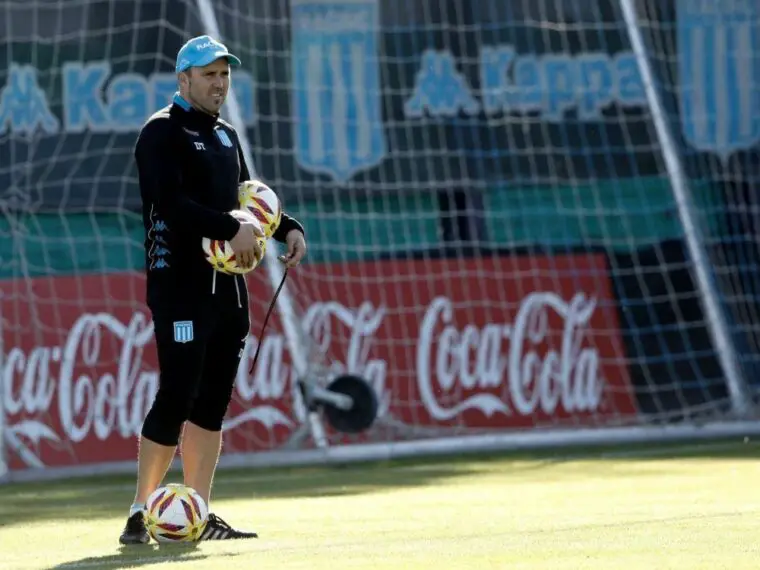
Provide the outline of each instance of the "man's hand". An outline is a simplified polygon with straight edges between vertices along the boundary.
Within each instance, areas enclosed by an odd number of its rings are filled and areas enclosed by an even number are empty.
[[[289,268],[296,267],[305,256],[307,249],[304,235],[298,229],[291,229],[286,236],[287,253],[279,257],[279,260]]]
[[[258,237],[263,237],[264,235],[260,227],[254,224],[245,222],[240,224],[240,227],[237,233],[230,242],[230,244],[241,267],[250,269],[263,254],[258,242]]]

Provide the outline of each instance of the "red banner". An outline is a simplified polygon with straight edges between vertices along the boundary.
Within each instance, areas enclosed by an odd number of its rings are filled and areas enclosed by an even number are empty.
[[[381,405],[378,431],[393,418],[394,432],[386,437],[403,437],[403,426],[438,428],[442,434],[467,428],[509,429],[543,425],[600,425],[636,414],[605,262],[603,256],[565,256],[548,258],[525,257],[426,261],[395,261],[309,266],[295,270],[290,284],[300,299],[309,299],[300,320],[315,342],[315,352],[327,353],[332,371],[360,373],[374,385]],[[74,277],[0,282],[5,358],[1,377],[10,468],[134,460],[138,433],[159,383],[150,317],[143,305],[145,279],[139,274]],[[257,344],[253,336],[239,372],[234,399],[225,422],[225,452],[258,451],[282,447],[304,422],[304,411],[294,389],[294,372],[279,318],[272,317],[253,377],[246,373]],[[257,335],[271,291],[259,277],[251,282],[252,334]]]

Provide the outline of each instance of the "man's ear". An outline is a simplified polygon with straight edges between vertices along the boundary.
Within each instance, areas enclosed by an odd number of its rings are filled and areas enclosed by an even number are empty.
[[[178,74],[178,82],[180,86],[186,89],[189,87],[190,77],[190,75],[188,71],[183,71]]]

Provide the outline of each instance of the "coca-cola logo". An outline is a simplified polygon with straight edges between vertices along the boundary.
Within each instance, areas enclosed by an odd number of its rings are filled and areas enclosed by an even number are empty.
[[[109,313],[83,314],[74,323],[60,346],[36,346],[27,352],[19,345],[10,349],[4,359],[1,371],[3,408],[7,419],[6,436],[8,443],[28,465],[40,465],[39,457],[25,445],[24,439],[37,444],[40,440],[81,442],[91,434],[103,442],[116,433],[123,438],[138,436],[158,388],[158,372],[155,366],[143,361],[143,350],[153,339],[153,323],[145,313],[135,312],[126,325]],[[278,400],[282,397],[285,378],[282,356],[282,339],[268,339],[268,346],[263,352],[262,366],[254,377],[248,378],[247,367],[241,364],[237,385],[238,391],[248,400],[258,398],[257,406],[249,408],[224,422],[224,430],[229,430],[245,422],[257,421],[270,428],[278,424],[292,426],[293,422],[274,406],[265,404],[263,400]],[[255,343],[249,343],[249,349],[255,349]]]
[[[311,362],[315,376],[331,378],[341,374],[355,374],[367,380],[373,387],[379,399],[379,417],[385,414],[390,406],[391,396],[386,387],[388,364],[385,360],[370,357],[373,342],[386,313],[384,306],[376,307],[371,302],[364,302],[356,308],[350,308],[336,302],[311,304],[301,319],[301,326],[310,339]],[[253,375],[248,375],[248,362],[254,357],[259,341],[254,337],[249,338],[236,382],[239,400],[246,404],[263,400],[281,400],[287,396],[292,402],[293,415],[301,422],[306,421],[307,411],[297,386],[297,371],[285,360],[288,355],[287,344],[284,335],[277,333],[269,333],[264,338]],[[277,409],[263,409],[259,406],[247,410],[228,420],[225,425],[233,427],[254,419],[271,427],[278,423],[292,425],[291,421]],[[320,366],[321,359],[325,361],[324,366]]]
[[[568,412],[596,410],[601,403],[604,384],[599,367],[599,354],[593,346],[582,347],[584,331],[596,307],[596,300],[578,292],[567,302],[553,292],[534,292],[522,300],[513,323],[489,323],[481,327],[469,323],[460,328],[455,323],[453,302],[445,296],[437,297],[430,303],[422,320],[416,359],[418,384],[422,403],[435,420],[449,420],[469,409],[478,409],[487,416],[512,413],[510,406],[520,415],[530,415],[537,411],[552,415],[559,407]],[[550,348],[542,352],[537,348],[548,339],[550,310],[563,320],[560,349]],[[441,403],[440,394],[448,395],[455,391],[461,394],[450,407]],[[499,397],[492,392],[506,383],[507,398]]]
[[[388,311],[383,304],[365,301],[352,308],[337,302],[311,304],[299,323],[311,339],[311,362],[316,354],[324,359],[323,375],[356,374],[370,381],[380,401],[379,418],[387,414],[392,404],[388,377],[391,372],[416,375],[416,387],[399,414],[419,403],[435,421],[447,421],[471,409],[490,416],[596,412],[600,407],[605,385],[598,351],[586,334],[597,306],[596,299],[579,292],[566,299],[556,293],[538,291],[522,299],[509,323],[482,316],[463,322],[449,296],[436,296],[425,306],[422,320]],[[145,350],[153,338],[153,326],[147,313],[135,312],[126,323],[107,312],[80,314],[61,343],[43,342],[34,347],[11,346],[0,367],[2,410],[6,418],[6,439],[25,463],[38,466],[37,443],[44,440],[78,443],[91,436],[103,442],[116,435],[127,439],[138,435],[158,387],[158,374],[154,361],[145,361]],[[291,428],[307,419],[286,338],[273,329],[264,339],[253,376],[247,372],[259,340],[250,336],[236,380],[237,403],[223,427],[227,431],[251,421],[270,428],[280,425]],[[404,360],[409,340],[417,343],[412,363]],[[399,357],[391,362],[388,355]]]
[[[391,400],[391,395],[387,388],[387,379],[388,363],[383,359],[369,358],[376,335],[386,315],[386,309],[382,306],[375,307],[371,302],[364,302],[352,309],[336,302],[311,304],[304,317],[303,321],[305,329],[314,343],[313,350],[318,354],[331,356],[327,368],[330,376],[345,374],[354,374],[363,378],[372,385],[379,399],[378,417],[382,417],[388,410]],[[336,338],[348,339],[345,345],[345,360],[341,360],[338,355],[344,351],[335,351]],[[342,329],[336,333],[333,327],[336,321]]]
[[[74,324],[61,346],[36,346],[27,353],[20,347],[12,347],[5,356],[2,366],[2,400],[7,423],[6,433],[10,445],[14,446],[27,462],[33,461],[28,450],[18,450],[23,445],[18,435],[35,442],[44,439],[58,440],[62,437],[76,444],[92,432],[99,440],[106,440],[116,430],[123,438],[139,434],[143,420],[158,387],[158,374],[152,370],[146,370],[142,363],[143,348],[152,340],[153,324],[143,313],[135,313],[126,325],[109,313],[83,314]],[[97,376],[87,372],[97,369],[116,356],[116,366]],[[55,432],[48,423],[56,411],[61,434]],[[104,346],[113,348],[108,357],[104,356]],[[9,421],[20,414],[23,418],[16,422]]]
[[[22,345],[9,348],[0,368],[3,411],[7,422],[5,433],[8,442],[26,464],[40,466],[40,459],[26,442],[37,444],[42,440],[79,443],[92,434],[103,442],[116,433],[123,438],[137,436],[158,388],[158,372],[155,365],[144,361],[144,350],[153,339],[153,324],[147,314],[136,311],[126,325],[111,313],[80,314],[61,343],[53,346],[41,344],[26,350]],[[270,429],[278,425],[293,427],[296,423],[283,410],[283,402],[292,407],[296,419],[304,421],[306,410],[296,386],[294,369],[289,363],[289,354],[285,339],[280,333],[265,336],[253,375],[248,375],[248,367],[257,347],[258,339],[249,336],[236,380],[237,399],[244,406],[225,420],[223,430],[228,431],[248,422],[257,422]],[[317,303],[309,307],[301,322],[314,341],[315,352],[332,353],[338,337],[348,339],[345,354],[329,361],[328,374],[355,373],[367,378],[381,396],[381,413],[388,409],[391,395],[386,391],[387,362],[369,356],[374,335],[383,320],[384,309],[367,302],[352,310],[337,303]]]

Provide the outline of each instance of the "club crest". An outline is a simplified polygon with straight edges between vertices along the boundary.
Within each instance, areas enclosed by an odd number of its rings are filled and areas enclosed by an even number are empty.
[[[187,343],[192,341],[194,337],[193,325],[193,321],[177,321],[173,323],[174,329],[174,341],[180,343]]]
[[[293,121],[296,159],[301,167],[312,172],[326,173],[339,182],[344,182],[358,172],[372,167],[381,162],[387,150],[382,120],[382,105],[379,64],[379,24],[377,0],[292,0],[292,61],[294,90]]]
[[[677,0],[677,30],[680,114],[683,135],[690,145],[697,150],[718,154],[725,163],[733,152],[751,147],[760,140],[760,46],[760,4],[755,0],[715,1]]]
[[[218,139],[219,139],[223,146],[232,148],[233,144],[227,132],[221,129],[216,129],[215,132]]]

